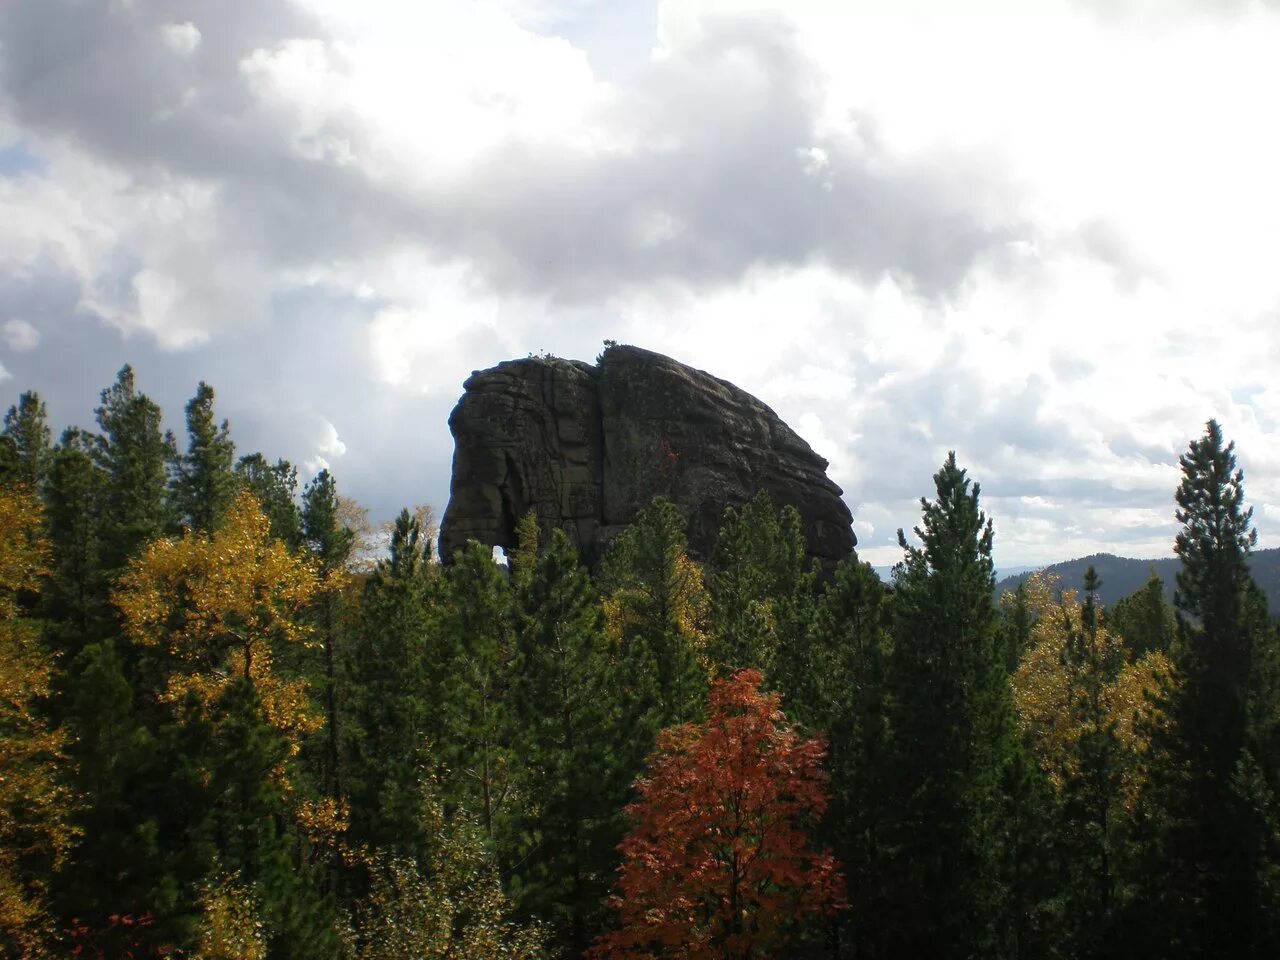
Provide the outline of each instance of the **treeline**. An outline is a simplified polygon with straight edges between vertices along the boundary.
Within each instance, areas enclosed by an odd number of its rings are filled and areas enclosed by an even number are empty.
[[[855,555],[826,572],[807,566],[799,516],[760,497],[725,516],[713,556],[703,565],[689,558],[680,511],[657,499],[612,544],[593,577],[560,531],[545,540],[529,515],[506,567],[475,543],[445,569],[434,560],[429,516],[404,510],[373,568],[362,565],[360,516],[325,471],[301,489],[289,463],[237,454],[204,383],[187,406],[183,450],[126,368],[102,396],[94,430],[69,429],[53,444],[39,396],[25,393],[5,418],[0,453],[0,939],[3,956],[266,958],[285,960],[542,957],[909,958],[1274,957],[1280,949],[1280,644],[1245,562],[1255,539],[1232,449],[1213,421],[1181,460],[1178,599],[1171,609],[1157,580],[1105,610],[1091,574],[1076,590],[1038,578],[994,603],[991,523],[953,454],[940,468],[890,589]]]

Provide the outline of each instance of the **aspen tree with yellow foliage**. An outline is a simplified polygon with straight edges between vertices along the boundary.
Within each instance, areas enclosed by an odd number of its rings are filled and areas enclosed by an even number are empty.
[[[225,869],[236,871],[262,900],[262,919],[271,931],[269,955],[314,960],[335,954],[338,941],[308,872],[334,856],[346,827],[346,809],[331,797],[308,796],[295,769],[302,739],[320,729],[324,720],[304,679],[290,677],[280,667],[290,647],[314,644],[313,631],[304,614],[323,586],[314,561],[292,552],[271,534],[270,523],[250,493],[240,492],[217,529],[153,541],[127,566],[114,595],[128,641],[153,650],[169,665],[168,679],[158,694],[187,728],[210,730],[201,758],[208,795],[208,825]]]
[[[1028,738],[1056,794],[1057,826],[1065,881],[1061,894],[1065,903],[1063,935],[1070,956],[1099,956],[1115,935],[1123,903],[1120,893],[1121,857],[1128,825],[1142,788],[1151,731],[1162,722],[1155,695],[1162,685],[1172,682],[1172,666],[1163,652],[1154,649],[1134,658],[1121,636],[1106,627],[1095,596],[1099,583],[1092,567],[1086,572],[1084,600],[1073,590],[1057,591],[1057,579],[1037,573],[1026,582],[1022,600],[1033,616],[1028,641],[1012,681],[1019,726]]]
[[[49,549],[40,532],[42,508],[25,486],[14,482],[0,489],[0,956],[42,957],[41,945],[50,928],[43,878],[62,861],[73,845],[74,831],[69,822],[71,796],[63,781],[65,735],[60,730],[49,728],[39,703],[48,696],[55,662],[41,646],[38,625],[24,616],[24,600],[33,600],[44,574]]]

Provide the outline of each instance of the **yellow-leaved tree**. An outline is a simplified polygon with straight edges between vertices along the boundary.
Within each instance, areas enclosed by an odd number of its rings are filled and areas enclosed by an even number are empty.
[[[303,738],[321,729],[325,718],[314,705],[305,679],[287,677],[276,666],[277,657],[291,645],[312,645],[313,628],[305,616],[309,604],[328,586],[311,558],[290,552],[280,540],[271,538],[270,523],[251,493],[240,492],[218,528],[210,533],[186,531],[181,538],[156,540],[147,546],[120,578],[114,600],[123,615],[126,634],[134,643],[167,651],[173,666],[160,698],[176,706],[192,697],[209,712],[225,706],[237,685],[249,684],[267,725],[281,734],[288,756],[296,756]],[[317,847],[340,850],[348,817],[344,804],[332,798],[313,799],[297,794],[284,763],[278,763],[270,773],[276,787],[291,797],[293,817],[300,834]]]
[[[250,493],[240,492],[219,528],[211,533],[186,532],[181,538],[157,540],[148,545],[121,576],[114,599],[123,615],[126,633],[134,643],[166,649],[176,663],[162,697],[175,704],[193,693],[205,706],[217,701],[237,678],[248,680],[259,698],[268,723],[284,735],[295,754],[302,737],[319,729],[322,719],[309,700],[304,680],[283,678],[275,668],[275,655],[284,645],[309,643],[312,628],[300,615],[322,586],[313,562],[289,552],[284,544],[270,536],[270,523]]]
[[[65,783],[65,734],[49,727],[39,706],[49,692],[54,659],[41,647],[38,626],[23,615],[22,597],[34,598],[45,570],[48,547],[41,534],[41,505],[23,485],[0,487],[0,956],[40,957],[51,925],[44,901],[44,878],[60,863],[73,844],[75,833],[69,821],[70,795]]]
[[[1041,576],[1032,577],[1023,596],[1033,618],[1028,640],[1012,682],[1019,725],[1030,740],[1057,796],[1055,834],[1065,870],[1061,892],[1064,912],[1063,945],[1068,955],[1096,955],[1113,936],[1124,904],[1118,863],[1128,844],[1131,816],[1142,786],[1151,732],[1161,721],[1153,696],[1162,685],[1172,682],[1169,660],[1156,650],[1135,659],[1118,635],[1107,629],[1096,595],[1100,582],[1091,566],[1086,573],[1084,601],[1072,590],[1054,598],[1055,581]]]
[[[1162,652],[1152,651],[1139,658],[1131,658],[1121,638],[1091,616],[1089,600],[1082,602],[1075,591],[1065,590],[1055,599],[1057,579],[1036,573],[1026,583],[1026,601],[1035,621],[1013,680],[1015,701],[1020,727],[1030,735],[1041,764],[1056,789],[1060,791],[1085,774],[1082,743],[1091,736],[1105,734],[1115,743],[1115,772],[1119,779],[1119,796],[1128,808],[1136,798],[1141,767],[1139,761],[1148,747],[1148,731],[1158,722],[1150,696],[1171,673],[1171,664]]]

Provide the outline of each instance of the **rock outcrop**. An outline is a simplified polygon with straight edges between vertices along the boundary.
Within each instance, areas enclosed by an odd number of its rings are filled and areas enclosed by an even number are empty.
[[[594,365],[544,356],[511,361],[472,374],[449,422],[455,441],[451,496],[441,527],[440,550],[445,563],[470,539],[507,548],[514,546],[516,522],[533,509],[545,534],[557,527],[565,529],[589,563],[597,560],[606,544],[657,494],[671,498],[687,517],[690,552],[698,560],[709,557],[726,506],[741,506],[763,488],[778,506],[795,505],[801,516],[810,555],[830,565],[848,555],[856,542],[840,488],[826,476],[827,462],[759,400],[734,385],[655,353],[630,346],[611,346]]]

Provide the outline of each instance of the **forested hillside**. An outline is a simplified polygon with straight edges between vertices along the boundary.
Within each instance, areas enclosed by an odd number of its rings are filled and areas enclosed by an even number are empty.
[[[1162,558],[1150,560],[1127,558],[1105,553],[1047,565],[1040,573],[1056,578],[1064,585],[1080,586],[1088,568],[1093,567],[1101,581],[1098,593],[1100,603],[1111,605],[1145,585],[1153,575],[1161,581],[1167,602],[1173,604],[1177,574],[1182,562],[1176,558]],[[1264,593],[1270,612],[1280,612],[1280,548],[1254,550],[1248,557],[1249,575]],[[1014,590],[1034,574],[1029,571],[1002,578],[997,585],[997,595]]]
[[[186,408],[186,437],[174,438],[127,366],[103,393],[93,429],[68,428],[54,444],[39,395],[27,392],[5,418],[0,455],[0,946],[3,957],[168,957],[306,960],[437,958],[1062,958],[1275,957],[1280,947],[1280,645],[1248,563],[1256,540],[1233,450],[1214,421],[1187,447],[1177,494],[1178,609],[1148,582],[1112,604],[1102,598],[1102,558],[1071,583],[1036,574],[996,602],[992,523],[982,509],[979,486],[950,455],[930,483],[891,590],[853,554],[827,573],[807,565],[799,515],[760,496],[725,515],[708,563],[689,559],[684,518],[671,502],[655,498],[588,572],[561,531],[542,538],[531,514],[505,567],[475,542],[441,566],[428,511],[405,509],[375,564],[366,563],[367,523],[326,470],[301,487],[290,463],[238,450],[203,382]]]

